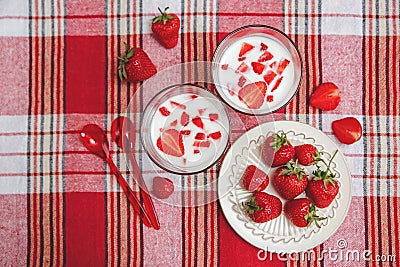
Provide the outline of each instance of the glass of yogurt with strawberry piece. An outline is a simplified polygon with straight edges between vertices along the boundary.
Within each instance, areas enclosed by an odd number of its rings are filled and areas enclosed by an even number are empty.
[[[299,52],[294,44],[287,35],[275,28],[263,25],[249,25],[238,29],[228,34],[222,41],[217,48],[213,56],[212,77],[218,93],[224,101],[236,110],[247,114],[256,115],[263,115],[271,113],[285,106],[293,97],[296,93],[300,85],[302,76],[302,61]]]
[[[143,113],[141,127],[141,140],[144,148],[148,155],[157,165],[166,170],[174,173],[183,174],[191,174],[203,171],[213,165],[224,153],[228,145],[231,128],[228,113],[225,107],[217,97],[206,89],[193,84],[182,84],[168,87],[160,92],[150,100]]]

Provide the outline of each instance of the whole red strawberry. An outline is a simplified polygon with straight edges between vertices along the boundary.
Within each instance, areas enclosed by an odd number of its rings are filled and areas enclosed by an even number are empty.
[[[334,83],[328,82],[319,85],[316,89],[312,94],[310,98],[310,104],[315,107],[319,108],[326,111],[330,110],[334,110],[339,104],[341,97],[340,90]]]
[[[157,73],[157,68],[152,62],[148,55],[140,48],[128,48],[127,44],[125,43],[126,50],[124,55],[122,57],[118,57],[119,64],[118,65],[118,73],[120,80],[126,79],[131,82],[143,81],[151,77]]]
[[[262,150],[262,155],[264,162],[273,167],[275,167],[286,164],[293,158],[295,154],[295,150],[291,144],[288,140],[285,133],[281,132],[282,133],[275,133],[271,136],[267,137],[266,141],[264,143]],[[272,160],[272,164],[268,164],[271,162]]]
[[[296,163],[289,163],[284,166],[278,168],[275,172],[272,178],[272,183],[274,187],[279,194],[281,196],[285,199],[289,200],[294,198],[304,192],[307,187],[308,182],[308,178],[303,169],[299,168]]]
[[[253,165],[249,165],[246,169],[242,177],[242,182],[245,189],[251,191],[251,192],[256,191],[261,191],[265,189],[268,185],[269,183],[269,179],[268,175]]]
[[[284,206],[284,212],[287,217],[295,226],[299,227],[303,227],[310,226],[314,222],[316,223],[317,227],[321,227],[317,222],[326,218],[321,218],[316,215],[316,210],[314,205],[306,198],[298,198],[300,199],[295,199],[287,201]]]
[[[173,183],[169,178],[159,177],[158,176],[153,178],[152,191],[155,196],[160,199],[165,199],[169,197],[174,191],[174,185]]]
[[[161,15],[153,18],[152,23],[152,30],[157,40],[165,47],[169,49],[174,47],[177,45],[178,41],[180,25],[180,20],[176,14],[168,13],[166,12],[169,7],[166,7],[164,11],[159,8],[157,9],[160,11]]]
[[[329,164],[327,164],[327,168],[324,172],[319,165],[316,170],[312,173],[315,175],[313,179],[309,183],[306,190],[306,194],[315,205],[319,208],[325,208],[329,206],[338,194],[339,190],[339,183],[335,178],[336,174],[331,171],[330,167],[332,160],[335,156],[337,152],[337,150],[330,160]]]
[[[320,159],[320,153],[314,145],[310,144],[302,144],[304,145],[295,146],[294,148],[296,157],[299,163],[305,166],[310,166],[308,165],[316,164]]]
[[[247,202],[243,203],[243,207],[250,218],[255,222],[259,223],[263,223],[271,220],[277,218],[281,214],[282,210],[282,204],[281,200],[277,197],[263,192],[254,192],[253,194]]]

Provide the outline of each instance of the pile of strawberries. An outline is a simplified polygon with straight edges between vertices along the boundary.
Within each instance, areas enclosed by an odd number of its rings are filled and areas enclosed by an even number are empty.
[[[322,151],[318,151],[314,145],[310,144],[303,144],[294,147],[287,138],[286,134],[282,132],[277,132],[268,137],[263,145],[261,155],[265,162],[272,158],[271,167],[276,167],[271,178],[271,182],[274,188],[281,198],[286,200],[284,207],[279,197],[264,192],[268,185],[270,180],[267,174],[253,165],[247,167],[242,177],[242,184],[244,188],[253,193],[247,202],[243,203],[244,210],[247,214],[254,222],[261,223],[277,218],[283,211],[287,218],[297,227],[305,227],[310,225],[314,222],[320,228],[318,221],[325,219],[320,217],[316,214],[318,208],[325,208],[329,206],[336,197],[339,191],[339,184],[331,167],[331,163],[337,152],[337,150],[327,163],[321,156]],[[315,165],[316,167],[312,174],[308,176],[304,168],[298,165],[307,166]],[[306,197],[296,198],[305,192]]]

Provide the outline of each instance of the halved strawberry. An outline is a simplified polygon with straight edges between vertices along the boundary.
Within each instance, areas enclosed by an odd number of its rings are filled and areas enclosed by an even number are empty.
[[[269,51],[265,51],[258,59],[258,62],[265,62],[271,60],[273,57],[273,53],[272,55]]]
[[[205,133],[200,132],[195,135],[195,139],[200,140],[205,140],[206,136]]]
[[[269,48],[268,47],[266,44],[262,43],[260,45],[260,51],[265,51]]]
[[[265,67],[264,64],[257,62],[253,62],[251,63],[254,73],[255,71],[255,73],[260,75],[263,71]]]
[[[281,76],[275,83],[272,89],[271,88],[271,92],[275,91],[279,86],[283,78],[283,76]]]
[[[272,82],[275,78],[277,75],[274,71],[270,70],[269,69],[263,77],[266,82],[268,85],[272,83]]]
[[[333,121],[332,123],[332,127],[334,135],[336,136],[339,141],[345,144],[351,144],[357,141],[361,138],[362,134],[362,127],[360,123],[356,118],[352,117],[345,117],[345,118]]]
[[[248,52],[254,48],[254,46],[248,43],[244,42],[243,43],[241,47],[241,49],[239,53],[239,57],[241,57]]]
[[[160,136],[157,140],[157,146],[160,150],[166,154],[178,157],[180,157],[184,155],[184,146],[182,136],[178,130],[172,129],[168,129],[163,132],[162,132]]]
[[[252,192],[257,191],[262,191],[268,186],[269,182],[269,178],[267,174],[263,171],[258,168],[254,165],[251,165],[246,168],[242,177],[242,183],[245,189]]]
[[[326,111],[330,110],[334,110],[339,104],[341,97],[339,88],[333,83],[329,82],[326,82],[319,85],[312,94],[310,98],[310,104],[315,107],[319,108]]]
[[[222,70],[227,70],[228,68],[228,64],[222,64],[221,67]]]
[[[246,83],[247,79],[243,76],[241,76],[238,81],[238,86],[241,87]]]
[[[217,113],[210,113],[209,115],[210,121],[214,121],[218,120],[219,116]]]
[[[152,191],[155,196],[160,199],[165,199],[169,197],[174,191],[174,185],[172,181],[170,179],[162,177],[154,177],[153,180],[152,187]]]
[[[240,100],[244,103],[250,108],[253,109],[257,109],[261,107],[263,105],[267,87],[266,83],[262,81],[261,81],[250,84],[249,84],[241,88],[238,94]]]
[[[243,73],[247,71],[248,69],[248,65],[244,62],[242,62],[235,71],[235,73],[239,73],[239,72]]]
[[[182,126],[187,126],[188,122],[189,124],[190,119],[189,115],[185,112],[183,112],[181,116],[180,122]]]
[[[285,69],[290,63],[291,62],[287,59],[281,59],[281,61],[280,61],[277,69],[277,73],[280,75],[282,74]]]
[[[193,118],[192,120],[193,124],[194,124],[198,127],[202,129],[204,128],[204,125],[201,118],[197,116],[198,117]]]
[[[159,108],[160,113],[164,116],[169,116],[170,115],[170,111],[165,107],[164,106]]]
[[[213,139],[216,140],[220,139],[221,137],[221,133],[222,132],[219,131],[215,132],[208,134],[208,137]]]
[[[178,107],[182,109],[186,109],[186,105],[179,103],[175,101],[173,101],[171,100],[170,102],[172,106],[174,106]]]

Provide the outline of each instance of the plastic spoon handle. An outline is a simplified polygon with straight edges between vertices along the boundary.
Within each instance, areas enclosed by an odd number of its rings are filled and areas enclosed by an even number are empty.
[[[154,229],[158,230],[160,229],[160,225],[155,209],[153,201],[148,192],[149,192],[141,174],[140,168],[138,165],[136,160],[132,154],[129,143],[128,138],[126,138],[126,143],[127,143],[126,147],[128,148],[127,154],[129,155],[129,159],[133,167],[134,175],[139,185],[145,208],[148,212],[149,217],[151,222]]]
[[[134,209],[139,215],[143,222],[146,226],[151,227],[152,225],[150,221],[147,213],[140,203],[139,199],[137,198],[135,194],[131,189],[119,170],[114,163],[110,157],[109,156],[106,160],[110,168],[112,173],[116,176],[118,182],[123,189],[129,201]]]

